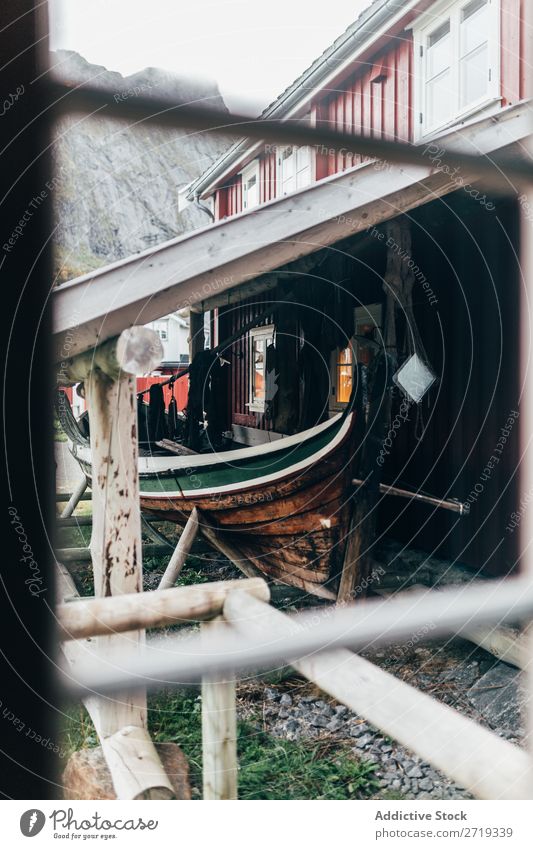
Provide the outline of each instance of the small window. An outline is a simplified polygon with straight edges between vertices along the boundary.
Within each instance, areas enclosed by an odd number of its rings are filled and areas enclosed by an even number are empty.
[[[250,331],[250,398],[248,406],[251,411],[264,412],[266,404],[266,358],[268,345],[272,344],[274,330],[273,326],[255,328]]]
[[[282,196],[302,188],[308,185],[312,182],[312,164],[311,151],[309,147],[288,146],[283,149],[278,157],[278,194]]]
[[[339,352],[337,364],[336,397],[337,403],[344,404],[348,403],[350,399],[353,385],[353,353],[351,345]]]
[[[160,320],[155,322],[154,323],[154,329],[158,334],[162,341],[168,341],[168,320]]]
[[[355,324],[355,335],[350,344],[343,348],[333,352],[331,363],[331,398],[330,409],[337,410],[345,406],[350,400],[354,384],[355,365],[369,365],[372,359],[375,348],[374,342],[380,343],[380,330],[382,323],[382,306],[379,302],[362,307],[356,308],[354,312]],[[365,337],[369,339],[369,343],[365,343]]]
[[[435,132],[487,106],[498,99],[500,94],[499,21],[499,0],[473,0],[452,3],[444,1],[435,5],[413,25],[417,60],[416,91],[418,120],[417,124],[419,137]]]
[[[249,209],[258,206],[260,202],[259,181],[259,161],[255,160],[242,171],[242,187],[243,209]]]

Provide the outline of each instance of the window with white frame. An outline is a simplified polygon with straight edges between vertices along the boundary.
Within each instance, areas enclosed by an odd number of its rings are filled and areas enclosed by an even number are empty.
[[[266,402],[266,363],[267,349],[273,340],[274,329],[273,325],[253,328],[250,332],[250,393],[248,406],[250,411],[261,412],[265,412]]]
[[[259,164],[259,160],[256,159],[247,166],[242,172],[242,187],[243,209],[249,209],[258,206],[260,202]]]
[[[497,100],[500,94],[499,29],[500,0],[468,0],[456,1],[445,0],[433,6],[413,24],[414,41],[417,66],[415,76],[415,91],[418,137],[431,134]]]
[[[169,323],[168,319],[161,319],[153,323],[153,329],[157,332],[159,336],[162,341],[168,341]]]
[[[312,179],[312,164],[311,149],[307,146],[289,146],[281,149],[278,155],[278,195],[282,196],[311,184]]]

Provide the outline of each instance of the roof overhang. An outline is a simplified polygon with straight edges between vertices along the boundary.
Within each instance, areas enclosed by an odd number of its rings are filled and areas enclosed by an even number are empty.
[[[370,162],[316,183],[305,189],[178,238],[64,284],[53,291],[55,357],[61,361],[117,335],[127,327],[148,322],[183,308],[199,306],[211,298],[305,256],[451,192],[459,188],[458,175],[445,166],[446,150],[477,154],[502,153],[520,149],[520,142],[533,134],[533,118],[530,102],[524,102],[442,136],[430,145],[425,143],[428,165],[402,167],[381,162]],[[471,179],[466,172],[459,174],[465,185]],[[438,160],[431,152],[442,148]]]

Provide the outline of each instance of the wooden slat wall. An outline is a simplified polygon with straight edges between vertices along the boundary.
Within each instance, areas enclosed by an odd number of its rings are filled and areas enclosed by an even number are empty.
[[[412,40],[410,35],[403,34],[394,41],[394,46],[380,56],[374,64],[364,64],[347,80],[345,89],[329,96],[328,113],[328,124],[331,129],[393,140],[411,141],[413,132],[413,109],[411,92],[412,58]],[[337,173],[360,163],[362,158],[347,151],[328,157],[328,174]]]
[[[532,0],[501,0],[501,49],[502,107],[514,104],[520,100],[524,95],[523,65],[522,58],[522,46],[520,34],[520,24],[523,4]]]
[[[260,159],[260,202],[263,203],[276,198],[276,153],[264,154]]]
[[[272,430],[271,422],[266,421],[264,416],[250,411],[247,405],[249,401],[249,333],[236,341],[227,352],[231,362],[230,395],[231,424],[258,428],[262,430]],[[264,310],[267,302],[272,299],[272,294],[265,293],[254,297],[234,306],[224,308],[224,335],[230,336]],[[263,325],[272,324],[272,318],[268,318],[262,321]]]

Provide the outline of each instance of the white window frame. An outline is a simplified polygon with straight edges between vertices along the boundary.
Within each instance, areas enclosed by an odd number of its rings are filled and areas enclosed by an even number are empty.
[[[460,15],[463,8],[469,4],[470,0],[441,0],[411,24],[414,46],[414,94],[415,142],[430,137],[459,122],[501,101],[500,20],[500,0],[488,0],[489,8],[489,57],[490,79],[487,92],[478,100],[463,108],[459,106],[460,87],[459,76],[460,69],[459,56]],[[444,23],[450,17],[453,57],[451,69],[452,77],[452,89],[457,102],[452,117],[431,126],[427,125],[427,113],[425,100],[427,48],[429,36]]]
[[[249,402],[247,406],[251,412],[257,412],[264,413],[266,408],[266,351],[268,344],[273,342],[275,329],[274,325],[268,325],[255,328],[250,331],[249,338]],[[265,396],[263,400],[258,400],[254,398],[254,362],[253,357],[254,341],[258,339],[264,339],[266,343],[265,346],[265,367],[264,371],[265,389]]]
[[[276,197],[282,197],[291,194],[295,191],[298,191],[312,184],[315,180],[315,169],[316,165],[315,152],[314,148],[307,146],[300,146],[303,148],[307,148],[309,153],[309,178],[307,182],[298,185],[298,173],[297,161],[299,146],[295,145],[291,145],[278,148],[276,162]],[[283,167],[284,159],[283,154],[289,147],[292,148],[292,156],[295,157],[295,188],[290,192],[283,191]]]
[[[169,318],[164,318],[154,321],[152,327],[158,334],[162,342],[168,342],[169,338]]]
[[[259,159],[255,159],[241,171],[242,191],[242,206],[243,210],[255,208],[260,205],[261,201],[260,180]],[[251,204],[249,201],[247,186],[247,182],[254,176],[256,177],[257,195],[257,201]]]

